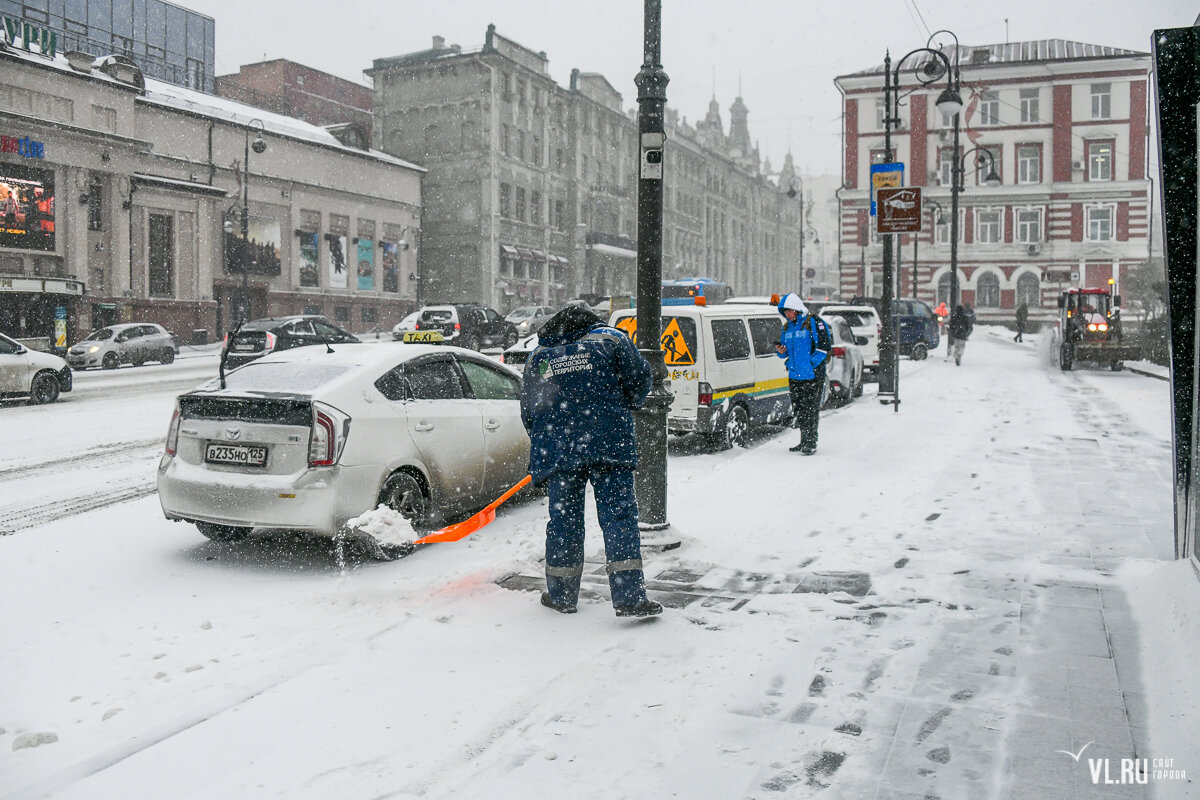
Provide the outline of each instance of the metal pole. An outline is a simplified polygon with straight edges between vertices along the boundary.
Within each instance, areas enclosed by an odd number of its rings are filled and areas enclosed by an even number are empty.
[[[243,276],[241,298],[241,322],[245,322],[249,315],[248,274],[249,270],[248,221],[248,168],[249,146],[249,127],[245,132],[245,146],[243,164],[243,210],[241,224],[241,230],[243,242],[242,257],[242,268]]]
[[[800,263],[799,288],[800,296],[803,297],[804,293],[803,289],[805,276],[804,263],[804,247],[806,235],[805,222],[805,211],[803,191],[803,183],[801,183],[801,191],[799,195],[800,225],[799,259]]]
[[[637,323],[639,350],[650,363],[654,377],[653,385],[644,405],[634,413],[639,464],[635,479],[635,490],[639,508],[639,525],[643,531],[664,531],[670,527],[667,517],[667,411],[674,397],[667,387],[667,372],[661,345],[661,286],[662,276],[663,172],[665,168],[665,108],[668,77],[661,65],[661,0],[644,0],[644,62],[635,79],[638,90],[639,120],[638,241],[637,258]],[[672,542],[652,542],[666,547],[679,545],[677,540]]]
[[[912,270],[911,298],[919,299],[918,292],[918,258],[919,232],[912,235],[914,248]]]
[[[881,403],[892,403],[898,412],[896,346],[894,324],[894,281],[893,254],[894,240],[892,234],[884,234],[883,251],[882,333],[880,347],[879,386],[878,393]],[[889,51],[885,58],[885,162],[890,163],[893,158],[891,139],[891,128],[893,120],[893,81]]]
[[[963,171],[959,160],[960,138],[960,114],[955,114],[953,121],[951,203],[951,224],[950,277],[948,309],[952,315],[958,301],[958,273],[959,207],[959,195],[962,190]],[[958,64],[958,50],[956,41],[955,73],[954,77],[955,89],[959,90],[961,73]],[[953,337],[947,323],[947,357],[953,351]]]

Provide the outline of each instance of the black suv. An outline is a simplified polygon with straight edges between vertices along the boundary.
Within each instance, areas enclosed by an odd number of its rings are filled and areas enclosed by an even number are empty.
[[[426,306],[422,309],[415,328],[419,332],[433,331],[441,334],[442,340],[447,343],[473,350],[480,350],[486,347],[507,348],[516,342],[518,337],[516,325],[507,321],[494,309],[475,304],[448,304]]]
[[[234,336],[227,335],[224,346],[227,351],[226,366],[231,369],[249,362],[275,351],[311,345],[358,343],[358,338],[336,326],[323,316],[315,315],[296,315],[287,317],[258,319],[244,323]]]

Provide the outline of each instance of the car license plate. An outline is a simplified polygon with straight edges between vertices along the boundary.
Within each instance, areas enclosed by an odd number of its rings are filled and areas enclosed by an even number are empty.
[[[421,343],[440,342],[444,341],[444,336],[440,331],[433,330],[429,331],[414,331],[406,332],[403,339],[404,343]]]
[[[214,463],[256,466],[264,466],[267,459],[268,448],[264,446],[232,445],[209,443],[206,447],[204,460],[208,463]]]
[[[235,344],[233,349],[240,352],[243,351],[253,351],[259,349],[256,345],[252,343],[247,343],[245,344]]]

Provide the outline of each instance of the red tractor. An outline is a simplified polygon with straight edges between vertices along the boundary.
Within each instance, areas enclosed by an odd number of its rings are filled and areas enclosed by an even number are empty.
[[[1138,345],[1124,342],[1120,312],[1120,295],[1112,295],[1111,289],[1094,289],[1072,288],[1063,292],[1058,299],[1059,317],[1054,334],[1054,354],[1062,371],[1070,371],[1076,362],[1091,362],[1109,365],[1114,372],[1122,369],[1124,360],[1139,360],[1140,354]]]

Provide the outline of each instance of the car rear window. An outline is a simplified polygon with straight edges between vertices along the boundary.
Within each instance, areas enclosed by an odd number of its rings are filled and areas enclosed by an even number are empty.
[[[847,323],[853,327],[867,326],[874,323],[874,317],[866,312],[860,312],[845,310],[840,310],[828,313],[834,313],[847,321]]]
[[[449,322],[452,318],[453,312],[450,310],[432,310],[423,312],[420,318],[421,322]]]
[[[280,362],[268,362],[254,361],[226,374],[226,388],[241,391],[270,391],[296,393],[309,393],[342,376],[349,370],[349,366],[312,363]],[[215,388],[219,382],[212,382],[205,388]]]

